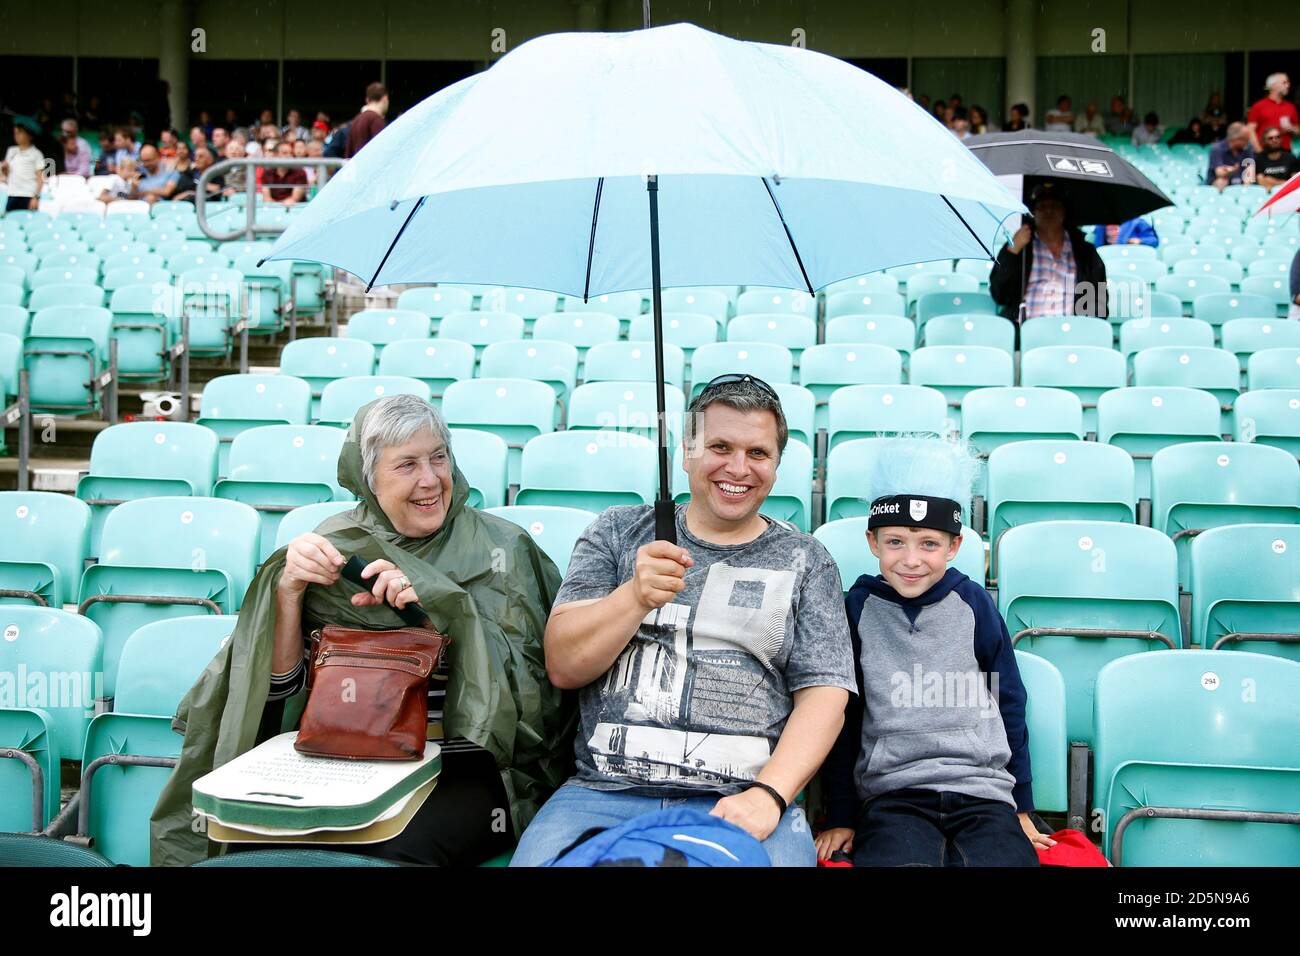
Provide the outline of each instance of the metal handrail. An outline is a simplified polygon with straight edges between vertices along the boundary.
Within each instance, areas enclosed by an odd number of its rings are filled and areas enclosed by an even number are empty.
[[[1276,812],[1159,806],[1141,806],[1128,811],[1118,822],[1111,841],[1111,861],[1115,867],[1122,867],[1123,838],[1125,830],[1136,820],[1142,818],[1153,819],[1202,820],[1211,821],[1265,823],[1289,825],[1300,825],[1300,813]]]
[[[286,228],[284,224],[256,223],[258,185],[256,181],[256,168],[298,168],[315,167],[318,171],[318,186],[323,186],[329,179],[330,171],[346,164],[347,160],[334,157],[313,157],[309,159],[298,158],[253,156],[234,159],[224,159],[215,163],[203,172],[196,184],[194,201],[197,223],[205,236],[218,242],[231,241],[243,238],[251,240],[258,234],[279,234]],[[245,228],[218,234],[208,223],[205,207],[208,201],[207,186],[215,177],[227,171],[242,167],[248,171],[246,188],[247,198]]]

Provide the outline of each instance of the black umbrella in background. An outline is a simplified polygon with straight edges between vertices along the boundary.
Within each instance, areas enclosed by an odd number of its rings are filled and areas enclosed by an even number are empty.
[[[1014,132],[984,134],[966,139],[964,144],[1014,193],[1027,203],[1035,186],[1048,181],[1057,182],[1066,194],[1067,220],[1072,224],[1118,224],[1175,203],[1137,168],[1092,136],[1072,133],[1052,133],[1031,129]]]

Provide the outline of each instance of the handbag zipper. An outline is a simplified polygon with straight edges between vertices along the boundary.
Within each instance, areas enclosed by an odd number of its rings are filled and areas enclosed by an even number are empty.
[[[322,665],[330,656],[334,655],[358,658],[366,658],[382,660],[402,660],[417,666],[423,666],[423,661],[417,657],[396,653],[367,652],[332,649],[328,649],[321,652],[316,661],[317,666]]]

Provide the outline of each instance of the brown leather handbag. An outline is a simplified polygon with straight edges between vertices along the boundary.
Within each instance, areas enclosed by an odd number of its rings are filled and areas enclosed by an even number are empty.
[[[385,760],[413,760],[423,757],[426,737],[428,683],[450,639],[434,629],[411,627],[382,631],[371,631],[330,625],[312,632],[312,646],[308,677],[309,696],[300,724],[295,749],[303,754],[348,759]]]

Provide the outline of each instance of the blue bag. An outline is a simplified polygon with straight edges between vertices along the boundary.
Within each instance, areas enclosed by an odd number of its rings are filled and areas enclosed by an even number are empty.
[[[617,827],[589,832],[546,865],[556,867],[628,866],[632,867],[717,866],[770,867],[770,860],[761,843],[740,827],[696,809],[669,808],[640,815]]]

